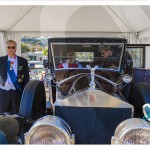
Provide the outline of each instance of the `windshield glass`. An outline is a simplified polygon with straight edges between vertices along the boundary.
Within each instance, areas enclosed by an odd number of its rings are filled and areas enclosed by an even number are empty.
[[[53,43],[51,46],[53,60],[55,69],[75,69],[73,68],[80,69],[86,69],[88,68],[85,66],[89,65],[93,67],[96,66],[100,67],[98,69],[108,70],[112,70],[119,71],[120,69],[122,56],[124,47],[123,48],[124,44],[122,43]]]

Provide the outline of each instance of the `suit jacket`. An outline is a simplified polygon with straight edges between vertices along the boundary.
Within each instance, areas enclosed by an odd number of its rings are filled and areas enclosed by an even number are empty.
[[[29,80],[29,72],[27,60],[21,57],[17,56],[18,62],[18,68],[17,75],[18,83],[21,85],[22,91]],[[0,80],[3,82],[4,86],[7,79],[7,66],[8,56],[2,56],[4,57],[0,57]]]

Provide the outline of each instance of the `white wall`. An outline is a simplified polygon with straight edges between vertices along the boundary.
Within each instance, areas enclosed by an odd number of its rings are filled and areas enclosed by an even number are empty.
[[[139,33],[139,44],[150,44],[150,30],[146,30],[144,31]],[[145,56],[145,68],[149,68],[150,70],[150,46],[148,46],[146,47]]]
[[[142,44],[150,44],[150,30],[148,30],[146,31],[140,32],[139,35],[139,43]]]
[[[147,46],[146,49],[145,58],[145,63],[146,61],[145,65],[145,68],[150,69],[150,46]]]
[[[6,45],[5,47],[6,43],[5,45],[4,33],[0,32],[0,56],[2,56],[6,55]]]

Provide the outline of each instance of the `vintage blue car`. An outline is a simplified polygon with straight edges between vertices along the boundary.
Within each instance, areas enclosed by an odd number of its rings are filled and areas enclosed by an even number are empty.
[[[118,136],[119,132],[115,132],[116,127],[123,121],[127,119],[131,119],[130,125],[134,121],[133,117],[143,117],[142,107],[145,103],[149,103],[150,99],[147,98],[150,91],[150,85],[147,83],[141,82],[134,84],[133,75],[133,62],[131,56],[126,50],[126,46],[127,42],[126,39],[120,38],[82,38],[84,37],[77,38],[52,38],[48,39],[49,52],[48,57],[48,74],[45,75],[45,81],[48,82],[50,97],[48,102],[46,99],[44,85],[42,81],[32,80],[26,85],[22,97],[19,114],[2,113],[0,117],[0,133],[3,143],[42,144],[111,144],[111,138],[114,144],[118,143],[121,144],[125,143],[128,144],[140,144],[135,139],[131,141],[130,137],[121,139],[121,142],[114,142]],[[15,128],[14,133],[10,133],[11,128]],[[123,128],[119,128],[120,133],[125,127],[126,123]],[[131,132],[131,135],[136,136],[135,132]],[[150,144],[149,140],[144,144]],[[133,124],[135,130],[136,124]],[[9,123],[9,127],[5,128]],[[149,132],[149,128],[148,130],[144,132]]]

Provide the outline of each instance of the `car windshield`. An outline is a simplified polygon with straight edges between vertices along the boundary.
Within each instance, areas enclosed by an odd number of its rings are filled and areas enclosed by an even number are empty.
[[[52,57],[54,64],[54,69],[58,70],[61,69],[75,69],[73,68],[80,69],[87,69],[87,65],[89,65],[93,67],[98,65],[98,69],[108,70],[112,70],[119,71],[121,66],[121,62],[123,53],[124,45],[123,43],[52,43],[51,46]]]

